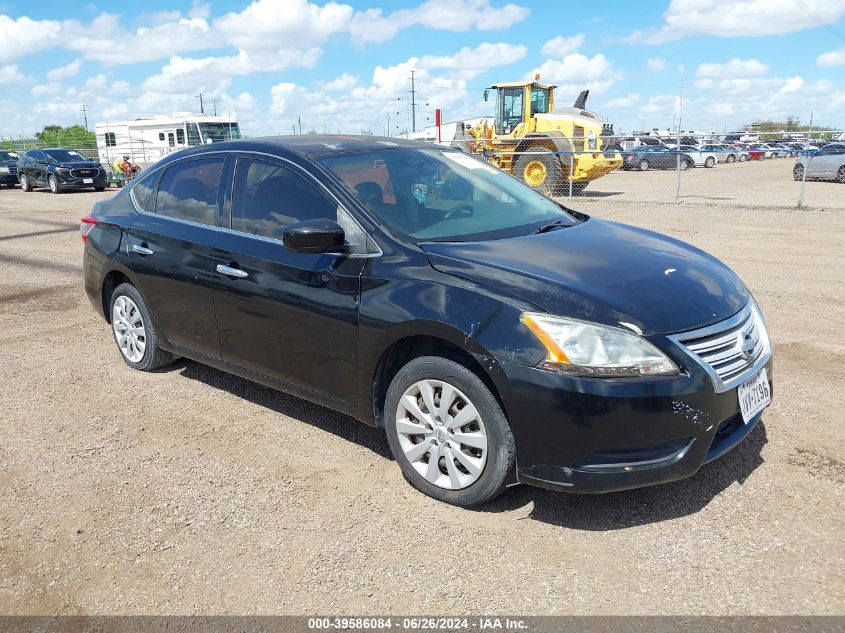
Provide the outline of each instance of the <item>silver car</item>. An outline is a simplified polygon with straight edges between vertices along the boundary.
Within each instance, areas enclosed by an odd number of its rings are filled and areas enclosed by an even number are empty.
[[[797,158],[793,171],[794,180],[799,181],[804,179],[806,170],[806,179],[833,180],[845,184],[845,143],[829,143],[818,150]]]

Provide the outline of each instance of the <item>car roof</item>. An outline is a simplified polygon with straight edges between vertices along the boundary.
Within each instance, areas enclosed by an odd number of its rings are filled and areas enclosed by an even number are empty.
[[[332,154],[347,153],[357,153],[389,149],[438,149],[449,150],[450,148],[420,141],[374,136],[340,135],[290,135],[286,136],[272,136],[221,142],[201,146],[208,151],[224,148],[235,151],[239,149],[244,150],[260,148],[266,149],[270,146],[290,151],[306,157],[319,157]]]

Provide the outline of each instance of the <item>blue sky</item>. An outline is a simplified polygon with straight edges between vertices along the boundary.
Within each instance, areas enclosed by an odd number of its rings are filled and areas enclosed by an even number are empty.
[[[681,112],[679,92],[683,93],[683,128],[729,130],[758,118],[794,116],[835,127],[845,126],[845,0],[666,0],[598,3],[483,0],[353,0],[344,1],[270,0],[213,2],[152,0],[129,5],[67,2],[0,3],[0,136],[30,135],[47,123],[71,124],[82,121],[81,104],[87,104],[90,123],[198,109],[197,93],[216,100],[219,114],[235,112],[246,134],[289,133],[299,117],[304,130],[356,133],[365,127],[384,134],[389,116],[391,132],[408,127],[409,70],[415,69],[420,106],[417,127],[431,123],[434,107],[442,107],[446,121],[491,114],[491,105],[482,101],[482,89],[497,80],[515,80],[540,72],[543,80],[559,85],[558,104],[569,104],[584,87],[591,90],[590,106],[622,130],[671,126]]]

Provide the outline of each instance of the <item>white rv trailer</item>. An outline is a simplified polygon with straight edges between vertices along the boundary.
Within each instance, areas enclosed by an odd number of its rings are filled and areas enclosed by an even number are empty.
[[[188,147],[226,140],[241,138],[238,124],[234,118],[228,117],[200,116],[190,113],[174,113],[169,116],[158,116],[125,121],[102,122],[95,125],[96,139],[100,162],[109,165],[122,156],[129,156],[132,162],[146,166],[175,151]]]

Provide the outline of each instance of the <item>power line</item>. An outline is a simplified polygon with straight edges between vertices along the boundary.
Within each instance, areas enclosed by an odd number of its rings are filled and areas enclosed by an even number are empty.
[[[806,5],[802,0],[794,0],[795,4],[816,21],[817,23],[826,28],[837,37],[845,42],[845,34],[844,34],[808,7]]]

